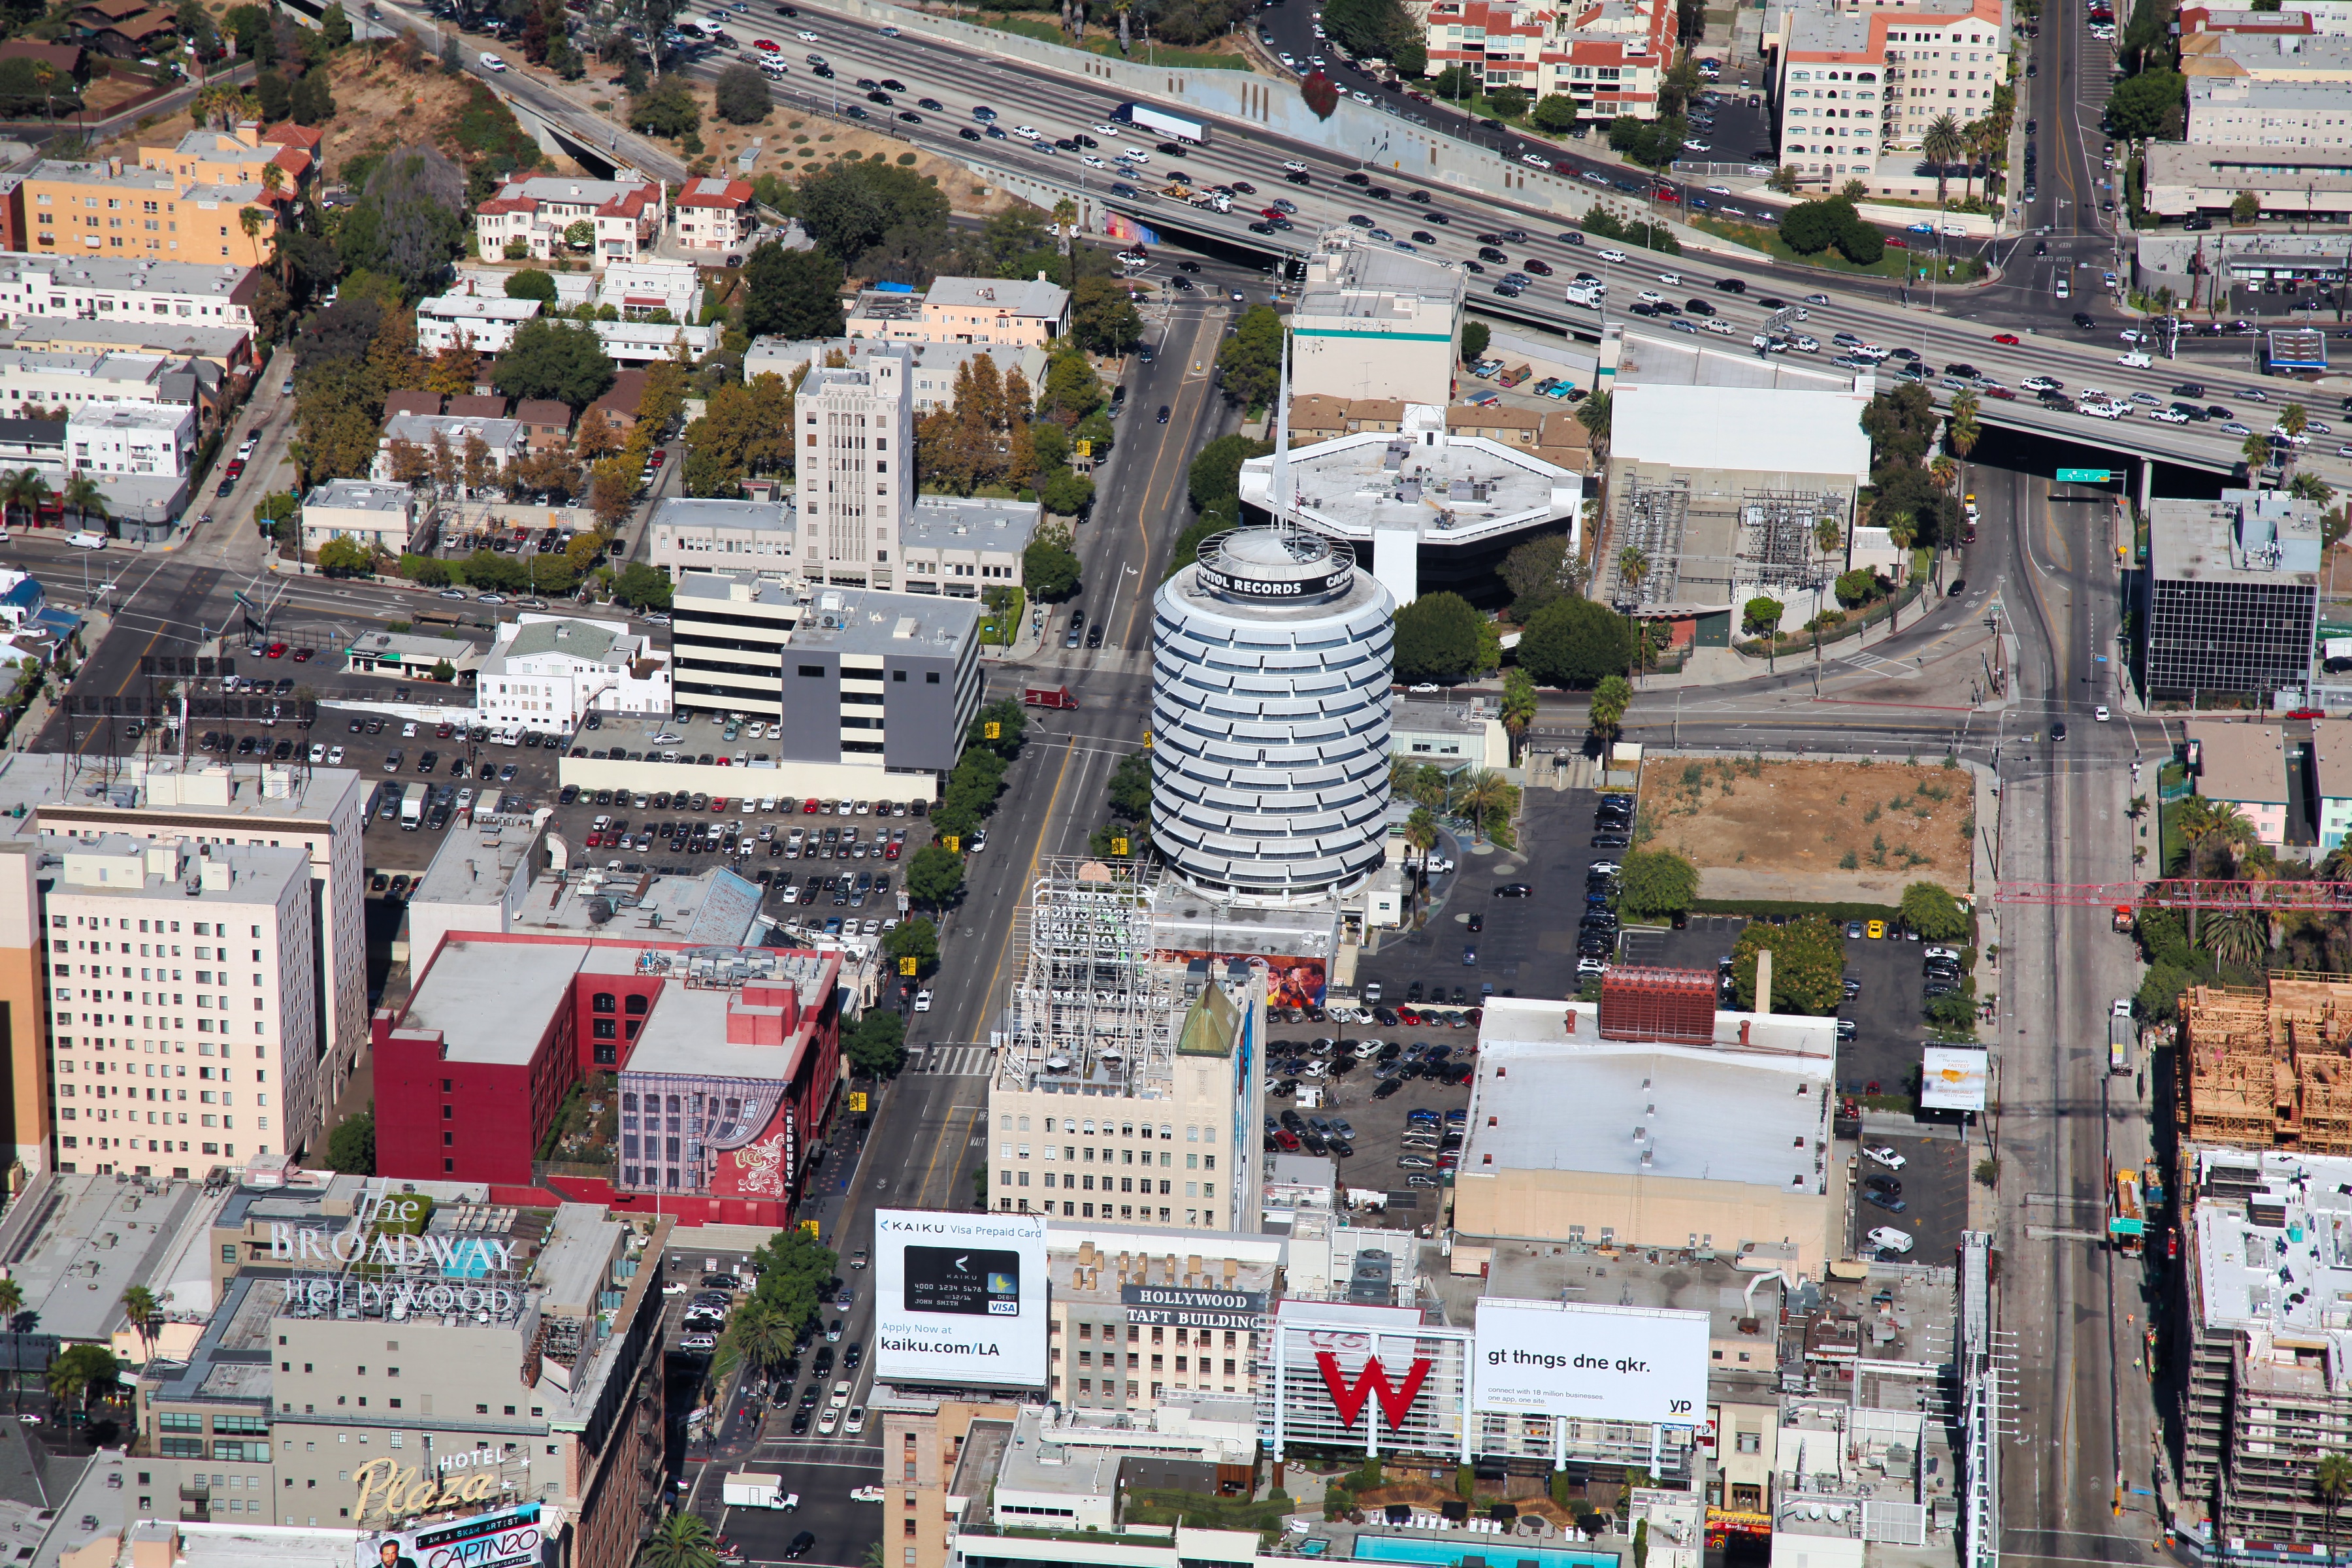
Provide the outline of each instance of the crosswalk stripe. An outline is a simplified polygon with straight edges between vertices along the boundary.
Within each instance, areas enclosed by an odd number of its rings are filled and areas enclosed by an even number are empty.
[[[928,1046],[919,1069],[926,1073],[945,1076],[985,1076],[991,1069],[993,1055],[992,1047],[978,1045],[951,1046]]]

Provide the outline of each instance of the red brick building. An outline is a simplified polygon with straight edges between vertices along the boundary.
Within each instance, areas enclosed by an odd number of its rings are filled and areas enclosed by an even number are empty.
[[[833,1113],[840,1078],[841,956],[833,952],[698,947],[585,936],[469,932],[451,935],[432,957],[404,1010],[382,1009],[373,1020],[378,1173],[390,1178],[476,1181],[708,1223],[786,1225]],[[619,1127],[608,1175],[588,1176],[554,1172],[534,1161],[572,1088],[598,1072],[618,1074]]]

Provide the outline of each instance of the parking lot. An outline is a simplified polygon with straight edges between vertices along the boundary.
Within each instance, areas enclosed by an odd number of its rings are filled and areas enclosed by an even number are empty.
[[[1302,1079],[1300,1094],[1270,1093],[1266,1103],[1269,1119],[1294,1112],[1304,1129],[1307,1117],[1345,1125],[1349,1152],[1339,1154],[1339,1180],[1344,1186],[1386,1194],[1390,1221],[1402,1227],[1432,1223],[1440,1218],[1448,1179],[1436,1169],[1440,1146],[1406,1146],[1403,1141],[1417,1110],[1434,1120],[1440,1141],[1449,1130],[1444,1121],[1449,1110],[1466,1113],[1469,1088],[1445,1076],[1397,1079],[1398,1087],[1381,1094],[1383,1072],[1393,1076],[1403,1063],[1443,1060],[1459,1067],[1474,1061],[1477,1030],[1465,1021],[1462,1026],[1306,1022],[1269,1024],[1268,1072],[1283,1082],[1290,1079],[1273,1066],[1291,1053],[1319,1060],[1309,1048],[1318,1037],[1339,1041],[1379,1040],[1391,1060],[1354,1060],[1348,1046],[1335,1045],[1328,1058],[1335,1068],[1318,1081]],[[1427,1167],[1400,1165],[1405,1157],[1429,1162]],[[1416,1175],[1431,1185],[1412,1185]],[[1307,1103],[1319,1093],[1320,1105]]]
[[[1865,938],[1846,941],[1844,973],[1861,984],[1861,991],[1840,1013],[1856,1023],[1856,1037],[1840,1045],[1838,1078],[1841,1093],[1902,1095],[1919,1067],[1921,1043],[1929,1038],[1924,1017],[1922,948],[1918,942],[1889,937],[1874,942]],[[1692,915],[1685,931],[1642,927],[1626,931],[1621,947],[1621,962],[1714,971],[1720,958],[1729,955],[1748,920],[1744,915]]]

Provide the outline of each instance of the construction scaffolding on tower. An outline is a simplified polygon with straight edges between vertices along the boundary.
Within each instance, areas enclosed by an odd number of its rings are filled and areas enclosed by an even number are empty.
[[[1058,856],[1045,858],[1014,921],[1015,972],[996,1069],[1000,1085],[1009,1088],[1142,1096],[1172,1092],[1175,1048],[1184,1010],[1179,994],[1182,966],[1155,963],[1154,879],[1144,861]]]

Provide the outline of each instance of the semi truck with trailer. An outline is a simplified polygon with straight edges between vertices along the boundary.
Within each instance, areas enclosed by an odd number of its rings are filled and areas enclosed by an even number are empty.
[[[1111,119],[1168,138],[1193,144],[1205,144],[1209,139],[1207,129],[1202,121],[1142,104],[1131,101],[1120,103],[1112,110]]]

